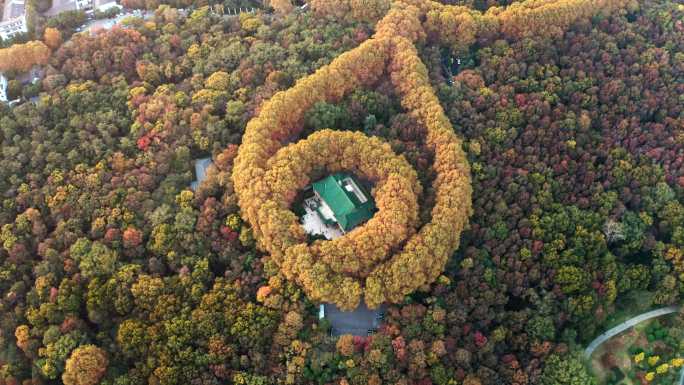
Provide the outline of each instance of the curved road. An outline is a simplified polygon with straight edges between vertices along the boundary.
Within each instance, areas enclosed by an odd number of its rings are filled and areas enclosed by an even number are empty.
[[[597,347],[613,337],[634,326],[647,320],[669,314],[678,312],[680,308],[679,306],[670,306],[650,311],[634,317],[612,328],[600,335],[588,345],[584,352],[585,357],[589,359]],[[679,381],[679,385],[684,385],[684,368],[682,368]]]

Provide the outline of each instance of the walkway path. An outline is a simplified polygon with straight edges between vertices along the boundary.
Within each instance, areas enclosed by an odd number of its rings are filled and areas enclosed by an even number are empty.
[[[680,306],[669,306],[644,313],[634,317],[612,328],[600,335],[588,345],[584,352],[585,357],[589,359],[598,346],[617,335],[630,328],[635,326],[640,323],[650,319],[677,312],[680,310]],[[684,385],[684,368],[682,368],[678,385]]]

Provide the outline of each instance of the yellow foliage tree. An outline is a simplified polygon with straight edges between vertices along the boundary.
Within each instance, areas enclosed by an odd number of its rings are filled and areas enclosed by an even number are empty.
[[[227,90],[230,84],[230,75],[223,71],[216,71],[206,79],[205,84],[206,88],[214,90],[223,91]]]

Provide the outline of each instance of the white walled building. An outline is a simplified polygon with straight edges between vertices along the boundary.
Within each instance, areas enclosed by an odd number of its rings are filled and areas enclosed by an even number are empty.
[[[0,102],[8,102],[7,93],[8,79],[2,74],[0,72]]]
[[[85,10],[94,8],[93,7],[93,1],[91,0],[76,0],[76,5],[77,9],[85,9]]]
[[[0,23],[0,36],[3,40],[9,38],[15,34],[28,32],[25,10],[25,0],[7,0],[4,5],[2,21]]]
[[[4,40],[8,39],[14,35],[18,33],[24,33],[28,32],[25,15],[22,15],[19,17],[0,22],[0,36]]]

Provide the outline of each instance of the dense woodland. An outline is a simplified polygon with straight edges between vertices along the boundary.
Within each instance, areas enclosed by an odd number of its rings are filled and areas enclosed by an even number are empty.
[[[260,241],[263,229],[250,226],[250,213],[239,208],[233,166],[248,122],[260,113],[265,101],[380,33],[391,33],[391,23],[376,24],[389,10],[387,1],[315,1],[306,13],[276,3],[255,14],[225,17],[203,2],[130,5],[156,9],[151,20],[129,19],[122,26],[90,36],[63,29],[40,37],[46,42],[0,50],[0,65],[15,79],[29,62],[43,65],[44,77],[37,85],[11,80],[9,90],[23,101],[12,107],[0,106],[0,384],[208,385],[219,384],[585,385],[595,383],[578,352],[618,317],[662,305],[681,304],[684,282],[684,5],[666,0],[632,2],[610,13],[581,10],[582,18],[567,17],[570,0],[541,13],[565,29],[545,26],[544,19],[501,10],[511,1],[444,1],[483,12],[464,17],[460,6],[422,19],[427,33],[417,39],[417,53],[427,67],[423,77],[431,84],[471,167],[472,213],[457,248],[438,277],[388,306],[383,326],[373,336],[331,338],[327,322],[317,320],[317,299],[302,282],[283,272],[283,263]],[[364,134],[385,150],[372,156],[383,156],[405,172],[406,183],[385,182],[387,194],[398,196],[410,185],[406,211],[392,220],[411,224],[406,234],[431,221],[439,194],[433,186],[439,176],[427,126],[402,101],[407,87],[396,60],[393,72],[382,72],[333,101],[318,101],[304,111],[299,130],[321,140]],[[214,162],[207,180],[193,193],[193,159],[210,156]],[[491,30],[489,14],[507,20],[501,30]],[[449,58],[460,58],[461,65],[445,65]],[[541,8],[549,0],[531,0]]]

